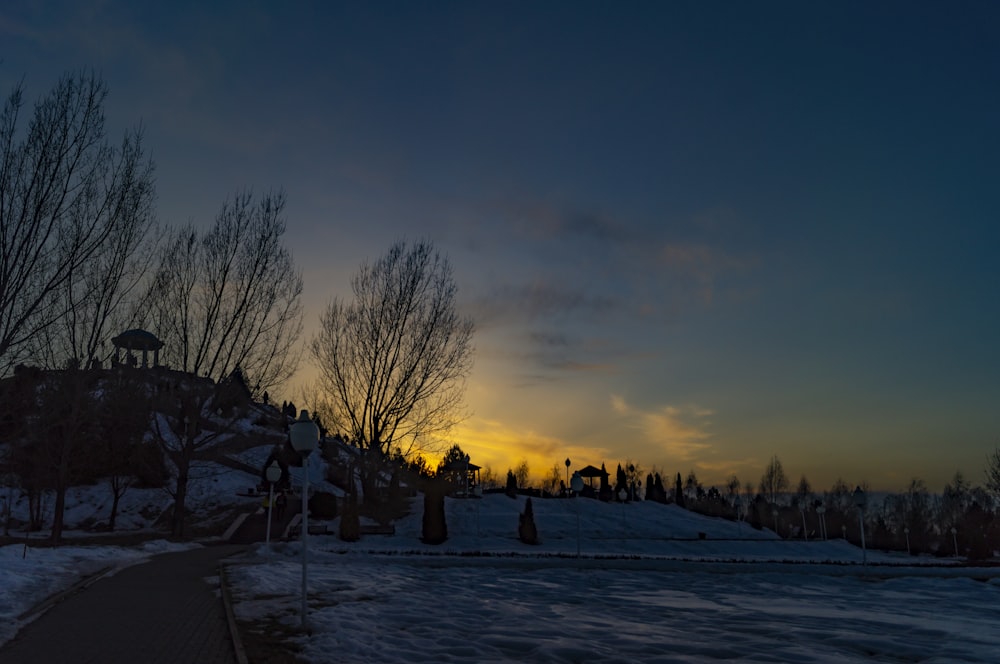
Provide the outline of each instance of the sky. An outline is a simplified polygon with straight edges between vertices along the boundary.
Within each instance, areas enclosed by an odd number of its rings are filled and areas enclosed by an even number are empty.
[[[705,485],[722,483],[731,474],[756,484],[771,455],[778,455],[794,486],[802,474],[820,491],[838,479],[896,491],[917,476],[938,492],[958,469],[980,484],[987,454],[1000,444],[997,186],[1000,169],[1000,9],[994,3],[602,2],[276,3],[254,1],[146,3],[38,1],[0,8],[0,91],[24,79],[29,100],[42,95],[67,71],[95,69],[110,86],[106,117],[112,136],[140,123],[156,166],[158,219],[165,224],[210,224],[222,201],[236,190],[284,188],[288,196],[286,241],[304,275],[307,339],[330,298],[349,295],[349,279],[363,261],[377,259],[395,240],[429,239],[453,262],[461,309],[477,322],[475,363],[468,385],[467,418],[451,435],[474,459],[501,473],[525,458],[536,476],[569,457],[574,467],[630,461],[671,474],[694,470]],[[288,396],[300,394],[316,374],[305,359]]]

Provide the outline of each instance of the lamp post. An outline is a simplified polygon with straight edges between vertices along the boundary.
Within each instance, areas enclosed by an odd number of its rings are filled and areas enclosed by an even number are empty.
[[[302,498],[302,520],[301,533],[302,555],[301,596],[301,619],[303,628],[307,627],[307,559],[308,537],[308,462],[310,454],[318,446],[319,432],[317,425],[309,418],[308,410],[302,410],[298,418],[290,427],[290,438],[293,449],[302,456],[303,479]]]
[[[618,494],[618,498],[622,505],[623,527],[623,538],[627,532],[627,526],[625,508],[625,501],[628,495],[628,494],[624,486],[620,488]]]
[[[824,505],[820,505],[815,509],[819,517],[821,536],[823,540],[827,540],[827,536],[825,520],[825,513],[826,509]]]
[[[774,521],[774,530],[775,534],[780,536],[778,529],[778,511],[775,506],[772,510],[772,514]]]
[[[464,458],[465,473],[465,498],[469,498],[469,473],[470,455],[466,454]]]
[[[265,476],[269,484],[269,493],[268,508],[266,530],[266,549],[270,557],[270,541],[271,525],[274,497],[274,484],[281,478],[281,469],[276,459],[265,469]]]
[[[741,498],[737,495],[734,500],[734,506],[736,513],[736,518],[738,526],[738,536],[741,537],[742,519],[742,503]]]
[[[806,502],[804,498],[800,499],[798,507],[799,507],[800,513],[802,520],[803,534],[803,538],[808,541],[808,533],[806,521],[805,516]]]
[[[953,543],[955,552],[955,556],[958,557],[959,554],[957,544],[957,529],[953,526],[950,530],[953,537]]]
[[[629,464],[628,468],[629,472],[629,482],[630,500],[634,500],[634,487],[635,487],[633,475],[634,475],[634,464]]]
[[[910,530],[908,527],[904,527],[904,533],[906,541],[907,551],[907,555],[912,555],[911,552],[910,542],[909,535]]]
[[[480,519],[481,501],[483,494],[482,484],[478,483],[473,488],[474,495],[477,499],[476,501],[477,523],[477,544],[480,542]]]
[[[568,490],[571,486],[571,481],[569,475],[569,469],[571,464],[571,460],[567,457],[564,462],[566,467],[566,486]],[[581,488],[582,491],[582,485]]]
[[[853,500],[859,511],[859,522],[861,533],[861,538],[863,553],[863,564],[865,567],[867,563],[866,544],[864,522],[864,512],[867,501],[867,497],[864,491],[858,485],[853,493]]]
[[[570,482],[571,489],[577,498],[583,489],[583,480],[578,471],[575,471]],[[576,505],[577,519],[577,558],[580,558],[581,538],[581,529],[580,506],[578,501],[574,501]]]

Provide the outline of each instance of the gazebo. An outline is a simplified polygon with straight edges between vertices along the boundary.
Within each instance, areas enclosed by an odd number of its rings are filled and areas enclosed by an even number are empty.
[[[578,470],[579,475],[583,478],[588,480],[588,485],[593,489],[593,478],[608,478],[610,474],[608,472],[590,465]]]
[[[445,465],[441,469],[442,472],[447,473],[449,478],[458,491],[464,495],[466,487],[471,489],[479,484],[479,472],[481,467],[475,464],[462,460],[454,460]]]
[[[142,351],[141,367],[149,367],[148,354],[151,350],[153,354],[153,367],[159,366],[158,353],[164,344],[153,334],[147,331],[139,329],[132,329],[122,333],[112,339],[115,349],[115,365],[122,365],[122,353],[124,349],[126,362],[133,367],[136,363],[134,351]]]

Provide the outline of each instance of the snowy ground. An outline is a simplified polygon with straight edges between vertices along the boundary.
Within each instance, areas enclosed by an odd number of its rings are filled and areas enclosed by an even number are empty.
[[[517,661],[564,662],[696,662],[719,659],[782,662],[902,661],[907,662],[997,662],[1000,649],[1000,568],[964,568],[954,560],[870,552],[863,567],[861,550],[842,541],[783,541],[772,533],[654,503],[606,504],[591,500],[532,500],[541,543],[532,547],[517,540],[517,521],[525,500],[490,494],[481,500],[446,500],[449,541],[437,547],[420,543],[422,500],[415,499],[412,514],[398,522],[393,536],[371,535],[349,545],[332,536],[310,537],[309,598],[311,635],[292,636],[308,661],[452,662]],[[159,540],[135,549],[105,546],[26,549],[21,545],[0,547],[0,644],[13,636],[21,624],[17,618],[36,603],[100,568],[130,565],[174,546]],[[262,545],[233,560],[229,570],[237,617],[244,625],[273,619],[295,628],[299,623],[300,543],[277,542],[270,552]],[[201,501],[230,502],[248,480],[238,475],[212,477],[195,491]],[[96,488],[74,497],[69,523],[102,511]],[[132,494],[128,514],[141,514],[142,495]],[[140,517],[128,516],[130,528],[148,528]]]
[[[543,544],[532,547],[515,540],[517,515],[525,500],[489,495],[481,501],[448,501],[449,542],[436,547],[419,543],[420,510],[398,523],[395,537],[369,536],[348,545],[331,536],[311,538],[309,592],[311,635],[296,638],[308,661],[450,662],[517,661],[562,662],[606,661],[695,662],[718,659],[781,662],[908,661],[919,662],[995,662],[1000,651],[1000,571],[938,565],[945,561],[869,552],[867,568],[858,549],[843,542],[789,542],[725,521],[700,517],[675,507],[651,504],[607,505],[592,501],[532,501]],[[294,542],[275,545],[270,560],[262,546],[253,559],[230,567],[238,620],[275,619],[294,627],[299,621],[300,547]],[[581,557],[577,559],[577,507],[580,512]]]
[[[102,546],[67,546],[56,548],[41,548],[27,547],[23,544],[0,547],[0,645],[13,637],[25,621],[20,616],[45,599],[71,586],[78,581],[108,566],[117,570],[146,560],[155,554],[186,549],[198,545],[169,543],[163,540],[149,541],[138,547]]]

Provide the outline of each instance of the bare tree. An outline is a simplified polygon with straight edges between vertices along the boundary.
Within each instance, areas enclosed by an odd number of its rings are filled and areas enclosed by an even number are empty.
[[[449,262],[427,242],[397,242],[376,263],[364,263],[352,281],[353,301],[332,300],[321,317],[320,330],[310,344],[311,355],[319,371],[319,390],[327,398],[325,420],[365,451],[370,472],[397,446],[405,457],[418,452],[431,436],[447,431],[456,421],[472,359],[473,322],[456,313],[456,287]]]
[[[775,504],[779,496],[788,490],[789,483],[780,460],[777,455],[773,455],[765,470],[761,477],[760,484],[760,492],[770,504]]]
[[[70,309],[65,297],[67,284],[73,282],[93,257],[102,253],[108,241],[143,214],[152,196],[152,164],[143,156],[141,131],[126,134],[119,149],[113,148],[106,140],[102,107],[108,91],[104,83],[93,74],[66,75],[36,106],[25,133],[18,129],[23,100],[23,85],[15,86],[0,112],[0,376],[7,375],[12,367],[38,350],[32,343]]]
[[[240,192],[224,203],[211,230],[202,236],[191,226],[175,231],[164,253],[151,289],[152,324],[164,342],[164,358],[176,369],[220,381],[239,367],[255,396],[288,380],[298,364],[292,351],[302,329],[301,295],[303,282],[281,240],[286,228],[282,216],[286,198],[282,192],[270,193],[255,201],[252,192]]]
[[[526,488],[529,486],[530,470],[529,465],[526,459],[522,459],[513,469],[513,474],[516,480],[517,486],[519,488]]]
[[[141,467],[147,459],[144,438],[149,431],[152,408],[149,386],[141,379],[142,372],[125,371],[114,374],[103,384],[97,409],[97,439],[91,453],[96,453],[99,458],[100,474],[104,476],[112,496],[112,503],[108,519],[108,530],[115,530],[120,501],[145,469]],[[157,454],[163,458],[157,447]]]
[[[986,477],[986,488],[991,491],[998,500],[1000,500],[1000,447],[997,447],[987,458],[987,466],[985,471]]]

